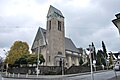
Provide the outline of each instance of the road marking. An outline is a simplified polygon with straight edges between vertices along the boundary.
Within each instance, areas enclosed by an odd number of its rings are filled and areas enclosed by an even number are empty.
[[[3,76],[2,79],[3,80],[4,80]]]

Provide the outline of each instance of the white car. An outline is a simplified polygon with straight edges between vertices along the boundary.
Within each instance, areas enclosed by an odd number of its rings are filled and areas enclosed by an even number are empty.
[[[115,71],[119,71],[120,70],[120,66],[115,65],[114,68]]]

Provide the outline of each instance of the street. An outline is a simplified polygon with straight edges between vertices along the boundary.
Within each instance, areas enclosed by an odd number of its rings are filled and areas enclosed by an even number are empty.
[[[95,73],[94,76],[94,80],[106,80],[115,76],[115,72],[113,71],[106,71],[108,72]],[[87,75],[85,75],[73,77],[68,78],[67,80],[91,80],[91,74]],[[120,75],[120,70],[118,73],[117,71],[117,75]]]
[[[44,77],[41,78],[40,76],[40,79],[23,79],[26,80],[91,80],[91,74],[87,74],[85,75],[71,76],[67,77],[67,76],[60,78],[54,78],[50,76],[46,76],[43,78]],[[94,75],[94,80],[106,80],[115,76],[115,73],[114,71],[108,71],[104,72],[96,73]],[[6,78],[2,78],[0,74],[0,80],[24,80],[22,79],[18,79],[8,78],[10,79]],[[115,72],[118,73],[116,74],[119,75],[120,75],[120,71]]]

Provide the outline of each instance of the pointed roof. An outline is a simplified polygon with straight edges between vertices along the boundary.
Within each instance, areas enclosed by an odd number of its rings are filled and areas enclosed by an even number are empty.
[[[46,30],[40,27],[39,28],[38,30],[35,38],[31,49],[33,49],[37,47],[38,47],[38,43],[35,42],[39,40],[40,41],[39,45],[40,43],[39,47],[40,46],[46,45],[46,39],[45,34],[46,36]]]
[[[65,49],[69,51],[78,52],[79,54],[79,52],[72,40],[70,38],[66,38],[65,36]]]
[[[40,27],[39,28],[34,41],[31,49],[35,49],[34,48],[38,47],[38,43],[36,43],[36,41],[41,40],[41,42],[39,46],[43,46],[47,44],[46,39],[46,30]],[[69,38],[65,37],[65,50],[66,50],[79,53],[79,52],[72,40]]]
[[[48,12],[47,17],[54,13],[55,13],[59,15],[64,18],[64,17],[61,11],[51,5],[50,6]]]

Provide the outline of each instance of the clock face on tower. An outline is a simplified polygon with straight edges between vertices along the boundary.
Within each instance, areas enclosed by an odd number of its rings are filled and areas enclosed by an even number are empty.
[[[57,17],[55,18],[61,17],[58,13],[54,12],[53,13],[52,12],[50,16],[53,17]]]
[[[56,13],[55,12],[51,14],[51,17],[56,17],[57,18],[58,17]]]

